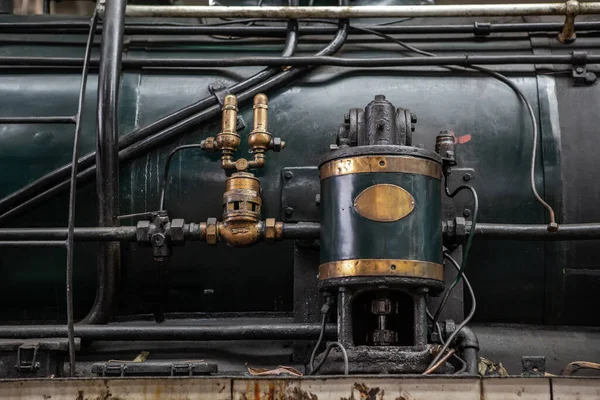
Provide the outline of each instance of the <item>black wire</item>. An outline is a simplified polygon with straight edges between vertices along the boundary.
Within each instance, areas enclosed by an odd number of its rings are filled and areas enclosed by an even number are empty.
[[[327,307],[327,311],[322,313],[321,330],[319,336],[319,337],[311,354],[310,360],[309,363],[310,371],[311,375],[314,370],[314,360],[316,356],[316,354],[323,340],[325,331],[326,323],[326,319],[328,311]]]
[[[69,375],[74,376],[76,367],[74,329],[73,280],[74,238],[75,212],[76,208],[77,164],[80,137],[81,135],[81,117],[84,109],[85,97],[89,67],[89,62],[99,14],[96,7],[90,21],[90,28],[86,47],[81,79],[74,137],[72,159],[73,166],[70,179],[70,185],[67,240],[65,244],[67,252],[66,271],[66,291],[68,338],[69,360],[70,368]]]
[[[449,288],[446,292],[434,316],[433,321],[434,327],[437,322],[440,315],[448,300],[451,293],[461,279],[462,273],[465,269],[475,233],[475,229],[472,227],[476,226],[479,210],[479,202],[476,190],[471,185],[462,185],[450,193],[448,186],[448,174],[445,177],[445,192],[448,197],[453,198],[459,193],[464,190],[469,190],[473,197],[474,205],[473,209],[471,230],[468,237],[466,244],[463,251],[463,258],[459,272]]]
[[[347,352],[343,345],[339,342],[329,342],[326,347],[323,357],[317,366],[311,371],[310,375],[315,375],[325,363],[333,347],[338,347],[342,354],[344,361],[344,375],[349,375],[349,364]]]
[[[456,329],[450,336],[446,341],[442,348],[426,369],[430,368],[438,362],[459,333],[470,321],[473,317],[475,313],[476,309],[476,300],[474,292],[472,287],[469,281],[459,265],[449,253],[444,252],[444,257],[451,262],[451,264],[455,267],[465,283],[471,296],[472,300],[471,310],[465,319],[460,323]]]
[[[197,148],[201,149],[203,147],[199,144],[191,144],[187,145],[183,145],[176,148],[171,151],[166,160],[163,174],[163,178],[161,188],[160,199],[160,203],[159,210],[165,210],[165,195],[168,177],[169,170],[171,161],[174,155],[180,151],[187,149],[193,148]]]
[[[460,357],[455,353],[453,355],[454,359],[455,358],[460,362],[462,366],[461,367],[459,370],[455,372],[455,375],[464,373],[467,369],[467,363]]]

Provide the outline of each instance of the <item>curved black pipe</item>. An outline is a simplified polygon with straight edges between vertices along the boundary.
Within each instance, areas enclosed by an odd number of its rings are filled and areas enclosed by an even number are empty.
[[[75,326],[75,336],[83,339],[94,340],[112,340],[135,341],[162,340],[184,341],[189,340],[250,340],[315,339],[319,336],[321,329],[321,324],[310,324],[282,323],[281,324],[259,325],[220,325],[182,326],[148,325],[144,326],[126,325],[89,325],[79,324]],[[67,333],[66,325],[5,325],[0,327],[0,338],[6,339],[43,338],[53,338],[66,337]],[[335,324],[327,324],[325,332],[329,338],[335,338],[337,331]]]
[[[98,204],[98,223],[100,227],[111,227],[119,225],[119,170],[118,147],[119,138],[118,121],[118,104],[121,75],[121,61],[122,57],[126,0],[112,0],[107,2],[104,17],[104,28],[102,36],[101,59],[98,80],[97,124],[96,147],[96,193]],[[120,273],[120,241],[100,243],[98,247],[97,265],[98,277],[95,301],[90,311],[83,321],[84,323],[95,324],[107,323],[110,319],[113,305],[116,299]]]
[[[216,105],[206,109],[183,120],[130,146],[119,152],[120,161],[127,161],[176,136],[187,131],[191,127],[203,122],[220,114],[220,106]],[[283,85],[313,68],[309,67],[300,67],[287,70],[239,94],[238,99],[239,103],[250,100],[254,95]],[[0,215],[0,224],[10,218],[20,214],[34,206],[43,202],[68,187],[68,182],[61,182],[27,200],[22,204]],[[348,34],[349,24],[347,20],[342,20],[339,25],[338,32],[330,44],[320,52],[316,56],[327,56],[335,53],[343,46]],[[91,166],[78,175],[78,181],[85,181],[93,177],[95,166]],[[39,191],[30,185],[29,191],[35,193]],[[70,164],[61,168],[70,171]],[[2,205],[3,199],[0,203]]]
[[[466,372],[470,375],[478,375],[478,360],[479,342],[477,336],[470,327],[464,326],[456,336],[457,346],[461,352],[462,358],[465,362],[467,366]]]
[[[71,171],[71,164],[66,164],[0,200],[0,223],[13,216],[21,213],[33,206],[40,203],[64,190],[67,186],[62,180],[67,179]],[[217,105],[219,100],[214,96],[210,96],[174,112],[146,126],[136,130],[119,139],[119,149],[123,149],[164,129],[209,107]],[[243,81],[232,86],[228,90],[232,93],[236,94],[262,82],[278,73],[281,68],[273,67],[264,70]],[[288,24],[288,33],[282,56],[287,57],[292,56],[297,46],[298,34],[298,25],[296,20],[290,20]],[[91,152],[79,158],[78,167],[82,172],[77,178],[81,180],[90,179],[94,174],[94,169],[88,169],[95,164],[96,152]]]

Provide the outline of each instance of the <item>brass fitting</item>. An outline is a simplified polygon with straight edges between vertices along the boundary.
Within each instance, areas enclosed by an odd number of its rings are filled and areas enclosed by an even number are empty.
[[[264,223],[264,235],[265,241],[270,242],[277,240],[281,240],[283,237],[283,222],[277,222],[275,218],[267,218]]]
[[[216,244],[218,239],[218,235],[217,222],[216,218],[209,218],[206,223],[206,232],[205,236],[206,238],[206,242],[209,244]]]
[[[221,160],[223,169],[234,169],[236,164],[233,161],[233,155],[241,143],[241,139],[236,129],[237,117],[238,110],[237,105],[237,97],[234,95],[228,95],[224,98],[222,110],[222,126],[221,131],[215,138],[209,137],[201,142],[201,148],[208,152],[213,152],[219,150],[222,152]]]
[[[558,40],[562,43],[572,43],[576,38],[575,28],[574,25],[576,16],[580,13],[580,4],[578,0],[568,0],[566,3],[566,10],[565,21],[562,29],[558,36]]]
[[[254,156],[254,160],[248,162],[248,168],[260,168],[264,166],[266,157],[264,153],[268,150],[279,151],[285,147],[285,142],[278,138],[274,138],[268,131],[268,97],[264,94],[258,94],[254,97],[253,114],[253,129],[248,136],[248,144]]]

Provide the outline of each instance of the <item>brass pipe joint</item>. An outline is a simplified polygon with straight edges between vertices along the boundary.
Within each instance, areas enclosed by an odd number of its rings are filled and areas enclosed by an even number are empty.
[[[208,220],[206,224],[206,241],[211,244],[221,241],[233,247],[245,247],[256,243],[261,240],[274,241],[283,237],[283,222],[275,222],[275,219],[260,220],[262,203],[260,182],[253,174],[245,172],[236,172],[226,180],[226,187],[223,197],[223,217],[220,223],[214,218]]]

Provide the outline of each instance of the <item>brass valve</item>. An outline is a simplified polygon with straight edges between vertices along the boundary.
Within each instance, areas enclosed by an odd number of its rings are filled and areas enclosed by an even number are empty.
[[[285,142],[278,138],[273,138],[271,134],[268,130],[268,97],[264,94],[258,94],[254,97],[253,114],[253,129],[248,136],[248,144],[254,156],[254,160],[248,161],[248,168],[260,168],[264,166],[265,160],[265,153],[267,150],[280,151],[285,147]]]
[[[231,169],[236,167],[233,161],[233,156],[241,142],[240,136],[237,132],[236,127],[238,110],[237,103],[237,97],[234,95],[228,95],[224,98],[222,110],[222,126],[221,131],[215,138],[210,137],[201,142],[202,149],[206,151],[211,152],[218,150],[222,152],[221,160],[224,169]]]

